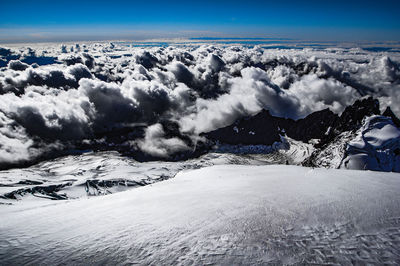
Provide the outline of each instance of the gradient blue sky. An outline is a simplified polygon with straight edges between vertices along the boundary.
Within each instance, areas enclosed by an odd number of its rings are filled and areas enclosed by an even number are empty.
[[[290,0],[268,1],[256,1],[252,0],[240,1],[160,1],[154,0],[134,1],[112,0],[85,1],[81,0],[59,1],[15,1],[0,0],[1,9],[0,18],[0,41],[18,41],[31,40],[38,41],[59,40],[132,39],[171,37],[199,37],[203,36],[224,37],[280,37],[302,39],[327,40],[400,40],[400,1],[381,0],[377,1],[312,1],[294,1]]]

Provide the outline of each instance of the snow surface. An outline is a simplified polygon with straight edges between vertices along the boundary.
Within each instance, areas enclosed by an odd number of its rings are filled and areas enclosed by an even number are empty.
[[[381,116],[372,116],[367,118],[354,139],[348,143],[345,156],[341,164],[341,168],[354,169],[366,169],[380,171],[391,171],[400,172],[400,129],[395,126],[390,118]]]
[[[315,149],[313,145],[285,138],[271,146],[256,145],[240,146],[219,145],[210,153],[192,160],[176,162],[138,162],[114,152],[90,153],[51,160],[26,168],[0,171],[0,264],[156,264],[290,264],[294,263],[337,264],[400,264],[400,211],[399,174],[305,168],[292,166],[264,166],[272,163],[299,164],[312,155],[316,166],[399,171],[400,132],[387,118],[371,117],[358,132],[344,132],[322,150]],[[316,111],[330,108],[337,113],[364,95],[377,97],[383,109],[390,105],[396,115],[400,114],[399,54],[396,44],[396,50],[376,53],[357,48],[326,47],[297,49],[268,49],[272,47],[186,44],[167,47],[136,47],[126,43],[88,43],[68,45],[52,44],[12,45],[11,56],[23,62],[14,60],[0,69],[0,163],[6,166],[32,162],[42,155],[73,148],[75,142],[117,145],[112,138],[92,137],[104,129],[112,130],[140,124],[148,124],[143,139],[127,139],[122,143],[128,147],[139,147],[141,151],[164,158],[178,151],[187,151],[194,147],[164,131],[160,123],[165,119],[179,122],[179,132],[195,141],[200,133],[229,125],[238,119],[256,113],[264,108],[277,116],[299,118]],[[30,67],[24,62],[28,57],[32,61]]]
[[[355,133],[349,131],[345,131],[339,135],[331,142],[325,147],[321,149],[315,149],[315,151],[312,155],[312,159],[315,165],[319,167],[330,168],[339,168],[345,155],[346,148],[348,143],[355,138]]]
[[[115,152],[91,152],[80,155],[63,157],[41,163],[27,168],[13,169],[0,171],[0,204],[20,204],[19,200],[64,199],[77,199],[114,193],[147,185],[174,177],[180,171],[186,169],[196,169],[208,166],[226,164],[242,164],[259,165],[275,163],[284,163],[286,158],[280,151],[270,154],[241,154],[219,153],[209,153],[195,159],[177,162],[155,161],[139,163],[131,158],[122,156]],[[250,152],[256,152],[252,148]]]
[[[208,166],[226,164],[260,165],[271,164],[294,164],[298,165],[314,151],[313,145],[282,137],[282,141],[271,146],[259,145],[217,145],[212,152],[190,160],[175,162],[160,161],[138,162],[131,158],[122,156],[115,152],[90,152],[79,155],[72,155],[50,160],[25,168],[20,168],[0,171],[0,204],[18,204],[18,200],[59,199],[76,199],[115,193],[165,180],[174,177],[180,170],[196,169]]]
[[[54,201],[46,205],[29,202],[29,209],[27,203],[0,206],[0,264],[24,264],[39,265],[67,264],[82,265],[93,264],[192,265],[223,264],[228,265],[251,264],[285,264],[304,263],[349,265],[354,264],[400,264],[400,258],[400,174],[379,172],[305,168],[296,166],[275,165],[263,166],[223,165],[181,172],[174,178],[143,187],[105,196],[63,201]]]
[[[276,142],[269,146],[267,145],[237,145],[223,144],[217,143],[212,151],[220,153],[231,156],[235,154],[240,156],[238,158],[249,157],[253,159],[257,158],[270,163],[281,164],[289,163],[295,165],[300,165],[304,160],[310,156],[315,149],[312,144],[305,143],[301,141],[297,141],[286,136],[285,137],[281,136],[281,142]]]

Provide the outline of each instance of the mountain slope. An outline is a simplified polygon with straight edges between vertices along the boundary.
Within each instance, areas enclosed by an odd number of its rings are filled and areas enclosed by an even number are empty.
[[[317,169],[283,165],[269,166],[217,166],[182,172],[175,178],[137,189],[95,198],[53,203],[46,206],[38,206],[32,203],[21,205],[3,206],[0,210],[0,260],[3,264],[71,264],[77,265],[90,264],[203,264],[332,264],[348,265],[355,264],[399,264],[400,209],[399,174],[376,172]]]
[[[365,119],[363,126],[358,130],[355,138],[348,143],[341,166],[342,167],[348,169],[366,169],[378,171],[387,171],[400,172],[400,129],[393,123],[392,118],[380,116],[372,116]]]
[[[300,142],[313,147],[306,150],[313,152],[305,158],[301,165],[314,167],[362,169],[400,172],[398,158],[399,150],[398,146],[399,136],[395,133],[400,129],[396,126],[398,119],[388,107],[379,119],[379,102],[371,97],[355,101],[352,105],[348,106],[340,116],[327,109],[315,112],[302,119],[295,120],[272,116],[267,110],[263,110],[254,116],[238,120],[233,124],[207,133],[203,136],[216,143],[219,151],[230,152],[250,153],[254,152],[258,153],[262,152],[267,153],[275,152],[281,154],[287,163],[298,163],[299,153],[295,155],[291,150],[301,147]],[[359,135],[367,134],[376,141],[381,140],[383,146],[370,145],[364,150],[356,147],[357,138],[364,138]],[[381,127],[390,128],[384,131],[380,132]],[[292,139],[293,146],[289,144]],[[390,130],[391,134],[385,134]],[[383,140],[381,134],[385,135]],[[293,141],[298,141],[296,145]],[[371,156],[371,161],[367,158]]]

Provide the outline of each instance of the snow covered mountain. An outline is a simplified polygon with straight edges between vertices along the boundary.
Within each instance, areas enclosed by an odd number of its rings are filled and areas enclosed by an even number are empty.
[[[387,116],[379,116],[379,102],[371,98],[367,98],[356,102],[346,108],[343,113],[339,116],[327,109],[313,113],[303,119],[295,120],[275,117],[265,110],[252,117],[248,117],[237,121],[232,125],[204,134],[204,136],[213,141],[219,146],[226,144],[232,145],[229,150],[233,151],[237,147],[244,151],[243,146],[263,145],[273,147],[269,150],[264,148],[264,152],[272,152],[280,149],[284,150],[290,148],[290,145],[283,145],[288,142],[285,138],[293,139],[313,146],[312,153],[301,163],[306,166],[336,168],[400,172],[399,168],[400,162],[399,152],[400,130],[393,121],[397,122],[397,118],[390,110],[385,110]],[[255,152],[249,149],[247,153]],[[286,162],[294,161],[290,159]]]
[[[260,47],[228,46],[203,46],[142,48],[104,43],[75,44],[70,50],[63,46],[46,46],[1,48],[1,59],[4,63],[0,71],[0,144],[2,148],[0,168],[33,165],[25,169],[12,169],[0,172],[0,195],[4,203],[33,196],[51,199],[69,199],[113,193],[171,178],[179,171],[217,164],[291,164],[315,167],[340,168],[386,171],[399,171],[398,129],[400,121],[384,99],[388,95],[394,95],[389,99],[394,103],[397,98],[386,84],[396,87],[400,72],[396,52],[377,53],[339,48],[328,50],[272,50]],[[381,89],[374,90],[369,79],[360,73],[372,72],[378,68],[383,72],[373,74]],[[310,53],[317,58],[308,60]],[[387,109],[381,112],[380,104]],[[390,104],[398,112],[397,105]]]
[[[115,152],[91,152],[80,155],[72,155],[46,161],[27,168],[20,168],[0,171],[0,204],[16,204],[21,200],[25,201],[46,200],[60,200],[86,198],[110,194],[148,185],[172,178],[180,171],[215,165],[230,164],[240,164],[259,165],[275,163],[281,163],[280,159],[273,156],[260,156],[254,155],[242,156],[233,154],[217,153],[209,153],[198,158],[179,162],[163,162],[159,161],[143,162],[136,161],[131,158],[122,156]]]
[[[325,44],[283,49],[265,46],[176,42],[172,45],[153,45],[121,42],[101,43],[11,45],[0,49],[0,265],[25,264],[119,264],[188,265],[223,264],[227,265],[326,264],[350,265],[355,264],[400,264],[399,246],[400,200],[398,189],[400,181],[400,53],[397,47],[375,51],[369,47],[351,48]]]
[[[400,128],[396,127],[391,118],[380,116],[373,116],[366,118],[362,127],[358,131],[355,138],[348,143],[343,160],[341,164],[341,167],[349,169],[366,169],[380,171],[387,171],[400,172]]]

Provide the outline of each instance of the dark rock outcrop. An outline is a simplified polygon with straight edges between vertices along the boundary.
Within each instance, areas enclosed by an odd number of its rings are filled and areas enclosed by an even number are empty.
[[[234,145],[238,144],[245,145],[255,145],[259,144],[266,145],[271,145],[275,142],[280,142],[280,135],[286,135],[291,138],[299,141],[308,142],[312,139],[320,139],[320,143],[316,146],[321,147],[330,142],[341,133],[345,131],[354,131],[361,127],[364,118],[372,115],[379,114],[379,101],[371,97],[365,99],[357,100],[353,105],[346,107],[343,113],[339,116],[328,109],[315,112],[302,119],[296,120],[282,118],[272,116],[267,110],[263,110],[254,116],[241,119],[229,126],[222,128],[203,134],[207,138],[212,141],[217,142]],[[387,112],[387,116],[396,116],[389,114],[390,108]]]
[[[371,97],[368,98],[357,100],[351,106],[347,106],[343,112],[333,123],[329,131],[325,134],[320,137],[321,141],[315,146],[318,148],[324,147],[332,141],[339,135],[343,132],[348,131],[354,132],[359,129],[362,125],[364,118],[373,115],[380,115],[379,105],[379,101]]]
[[[319,139],[326,134],[329,129],[338,119],[338,115],[334,114],[330,109],[326,109],[319,111],[315,112],[302,119],[295,121],[291,127],[285,128],[287,136],[299,141],[307,142],[313,139]]]
[[[263,110],[253,117],[248,117],[237,121],[232,125],[209,132],[203,135],[210,140],[233,145],[237,144],[250,145],[258,145],[256,144],[270,145],[281,140],[279,134],[283,134],[281,125],[285,124],[289,125],[294,123],[294,120],[280,118],[272,116],[267,110]]]
[[[276,117],[272,116],[267,110],[263,110],[253,117],[248,117],[237,121],[232,125],[204,134],[210,140],[228,144],[257,145],[257,144],[270,145],[281,140],[280,135],[286,135],[296,140],[307,142],[312,139],[318,139],[322,137],[338,118],[338,116],[328,109],[325,109],[311,114],[303,119],[295,120]]]
[[[397,117],[392,111],[390,107],[387,107],[385,111],[382,114],[383,116],[390,117],[395,125],[400,128],[400,119],[398,118]]]
[[[353,105],[346,107],[344,111],[336,122],[334,126],[336,130],[341,131],[347,131],[357,129],[362,125],[362,122],[365,117],[373,115],[380,115],[379,105],[379,101],[371,97],[364,99],[360,100],[356,100]]]

